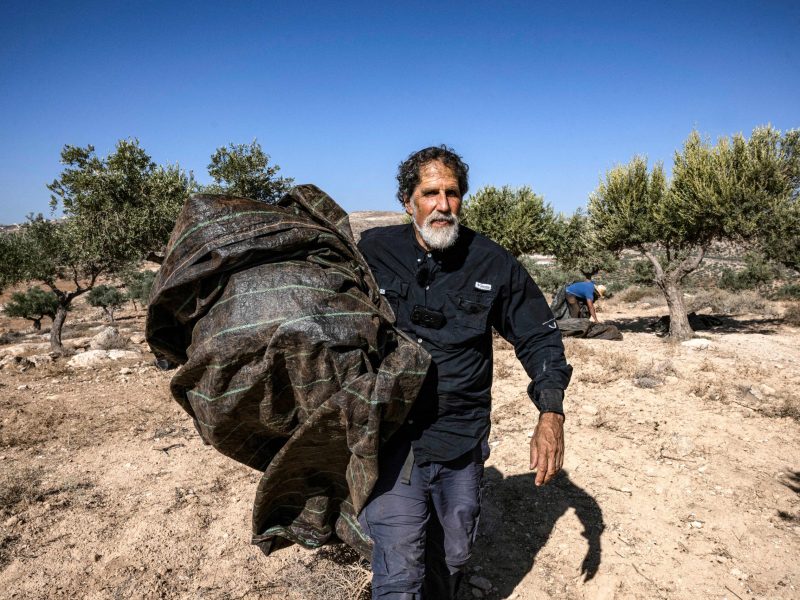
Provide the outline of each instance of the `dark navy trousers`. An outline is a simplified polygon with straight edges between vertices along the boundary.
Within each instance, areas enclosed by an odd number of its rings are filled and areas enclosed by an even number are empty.
[[[455,597],[463,569],[470,557],[477,530],[480,507],[480,491],[485,455],[483,444],[478,444],[474,450],[454,460],[443,463],[428,463],[423,466],[413,465],[408,482],[404,482],[403,469],[411,444],[394,442],[388,447],[381,458],[379,477],[371,497],[358,519],[374,543],[372,562],[372,600],[447,600]]]

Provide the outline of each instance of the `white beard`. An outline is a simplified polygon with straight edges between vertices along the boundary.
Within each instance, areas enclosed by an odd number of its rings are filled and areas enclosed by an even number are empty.
[[[416,215],[416,207],[414,207],[412,216],[414,225],[418,232],[429,248],[436,250],[444,250],[450,247],[456,242],[459,232],[459,220],[456,214],[445,215],[435,210],[429,214],[421,227],[417,224]],[[433,227],[432,222],[435,221],[448,221],[450,225],[444,227],[440,226]]]

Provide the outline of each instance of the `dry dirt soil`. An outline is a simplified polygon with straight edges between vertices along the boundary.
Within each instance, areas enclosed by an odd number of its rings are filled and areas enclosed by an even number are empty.
[[[537,489],[528,468],[528,445],[535,421],[534,410],[525,393],[526,377],[506,342],[496,339],[492,453],[487,466],[479,537],[461,598],[606,598],[735,599],[800,597],[800,331],[780,319],[784,306],[772,305],[772,315],[736,315],[697,340],[698,347],[669,344],[646,329],[647,322],[665,311],[663,307],[612,301],[602,303],[601,319],[618,323],[626,338],[621,342],[566,339],[568,358],[576,370],[567,396],[566,457],[563,474],[551,485]],[[259,474],[204,446],[167,388],[171,373],[158,371],[145,344],[139,343],[145,314],[126,308],[117,325],[139,357],[104,362],[91,368],[69,368],[66,359],[37,358],[38,367],[17,358],[0,370],[0,598],[333,599],[363,596],[368,575],[363,564],[340,546],[312,552],[294,546],[267,557],[250,544],[250,510]],[[13,352],[26,356],[46,354],[46,340],[30,331],[27,322],[0,318],[0,358]],[[64,328],[68,346],[82,346],[104,326],[99,312],[79,302]]]

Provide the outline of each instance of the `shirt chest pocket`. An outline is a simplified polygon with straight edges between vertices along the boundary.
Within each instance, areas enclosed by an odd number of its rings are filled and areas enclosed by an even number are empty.
[[[399,313],[400,303],[405,300],[408,294],[408,284],[396,278],[384,277],[379,278],[380,293],[389,303],[395,316],[395,322],[399,321],[400,317]]]
[[[495,294],[487,293],[453,292],[448,292],[448,298],[450,307],[453,312],[455,321],[458,327],[462,327],[471,332],[476,333],[485,333],[488,329],[489,318]]]

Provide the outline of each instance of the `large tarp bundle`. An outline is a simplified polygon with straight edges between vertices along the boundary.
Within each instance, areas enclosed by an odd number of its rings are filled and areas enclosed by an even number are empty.
[[[380,444],[402,423],[422,384],[431,357],[420,346],[391,327],[394,319],[352,238],[346,213],[328,196],[313,185],[296,186],[276,205],[225,196],[192,195],[181,212],[151,294],[146,337],[155,354],[182,365],[171,381],[172,395],[194,419],[202,438],[225,455],[263,472],[253,508],[253,541],[267,553],[293,542],[314,548],[338,537],[368,557],[370,546],[355,519],[372,490],[377,474],[377,457]]]

